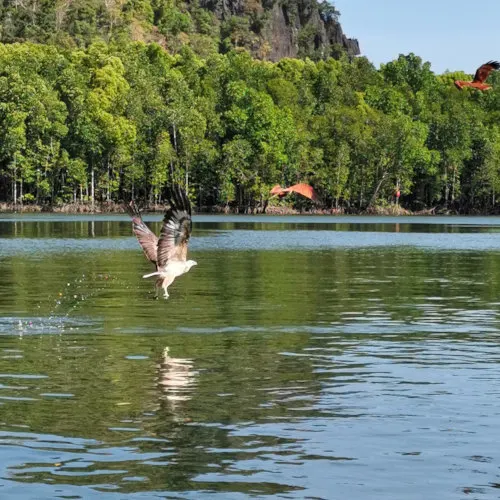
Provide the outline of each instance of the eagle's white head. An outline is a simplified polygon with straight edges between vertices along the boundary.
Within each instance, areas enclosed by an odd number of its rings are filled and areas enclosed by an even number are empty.
[[[193,266],[197,265],[197,262],[193,260],[187,260],[185,263],[185,271],[183,272],[188,272]]]

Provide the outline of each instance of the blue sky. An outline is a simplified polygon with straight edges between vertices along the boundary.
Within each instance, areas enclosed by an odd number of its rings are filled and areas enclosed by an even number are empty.
[[[462,70],[471,74],[483,63],[489,60],[500,60],[500,30],[497,25],[500,20],[500,0],[465,1],[461,0],[335,0],[331,1],[341,13],[340,20],[344,33],[349,37],[358,39],[362,53],[378,68],[380,64],[397,58],[400,53],[405,54],[412,52],[430,62],[434,72]]]

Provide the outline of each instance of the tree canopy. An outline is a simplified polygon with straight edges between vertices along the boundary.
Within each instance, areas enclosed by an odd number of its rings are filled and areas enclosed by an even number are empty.
[[[460,92],[453,85],[454,74],[435,75],[428,64],[414,54],[402,55],[377,69],[365,58],[313,61],[309,59],[283,59],[275,63],[255,59],[247,50],[237,49],[201,56],[186,44],[175,55],[156,43],[99,40],[80,48],[25,42],[0,45],[0,200],[18,203],[58,204],[69,202],[125,201],[133,197],[148,203],[162,203],[165,188],[171,180],[184,184],[197,207],[233,206],[242,210],[265,206],[272,185],[310,182],[317,190],[326,208],[354,211],[370,210],[397,202],[414,211],[437,207],[466,212],[496,212],[500,180],[500,88],[497,73],[490,77],[495,88],[487,93],[468,88]]]

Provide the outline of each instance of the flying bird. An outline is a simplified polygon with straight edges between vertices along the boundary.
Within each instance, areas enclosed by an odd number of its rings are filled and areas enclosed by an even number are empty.
[[[497,61],[489,61],[478,68],[475,74],[474,78],[472,82],[466,81],[456,80],[454,83],[457,88],[461,90],[464,87],[472,87],[482,91],[486,90],[490,90],[493,86],[484,83],[488,77],[491,71],[500,69],[500,63]]]
[[[273,196],[279,196],[277,197],[282,198],[290,192],[295,192],[300,194],[316,202],[319,202],[319,198],[316,193],[314,189],[309,185],[304,183],[300,183],[291,186],[287,188],[283,188],[279,185],[274,186],[269,193]]]
[[[197,265],[196,261],[187,259],[188,244],[192,229],[191,205],[185,191],[177,185],[171,189],[159,239],[143,221],[135,202],[132,200],[126,209],[132,218],[132,228],[148,260],[154,263],[157,271],[144,275],[143,278],[156,277],[155,289],[158,297],[159,288],[163,288],[165,300],[169,297],[167,289],[172,284],[176,277],[188,272],[192,266]]]

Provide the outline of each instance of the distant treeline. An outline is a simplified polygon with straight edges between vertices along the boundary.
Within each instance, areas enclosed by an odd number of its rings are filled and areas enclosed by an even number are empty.
[[[500,189],[500,86],[489,92],[455,89],[453,78],[467,79],[463,73],[436,75],[415,54],[403,55],[377,69],[365,58],[318,61],[287,59],[274,63],[255,60],[244,49],[200,57],[186,45],[174,56],[155,43],[99,41],[81,49],[29,43],[0,44],[0,201],[54,205],[71,202],[117,202],[134,198],[146,203],[161,203],[166,186],[172,181],[186,185],[196,206],[234,206],[243,209],[265,205],[271,185],[309,182],[316,188],[326,206],[357,212],[386,206],[396,201],[395,192],[401,191],[400,203],[411,211],[437,207],[466,212],[495,212]],[[497,73],[489,79],[498,81]]]

